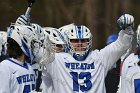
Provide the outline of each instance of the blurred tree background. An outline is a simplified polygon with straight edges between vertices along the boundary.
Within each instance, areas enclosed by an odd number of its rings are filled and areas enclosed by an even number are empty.
[[[116,20],[123,14],[127,13],[133,15],[135,18],[135,31],[139,23],[140,17],[139,8],[140,10],[140,0],[37,0],[32,8],[31,13],[32,22],[38,23],[39,24],[44,27],[45,26],[49,26],[58,28],[64,25],[72,23],[75,23],[79,25],[86,25],[91,31],[93,35],[93,49],[97,48],[99,49],[104,47],[105,46],[106,38],[111,34],[120,32],[119,31],[119,29],[116,23]],[[27,4],[26,0],[1,0],[0,3],[0,13],[1,11],[0,20],[0,30],[2,30],[6,31],[6,29],[10,24],[11,22],[15,22],[15,21],[19,15],[24,14],[27,8]]]

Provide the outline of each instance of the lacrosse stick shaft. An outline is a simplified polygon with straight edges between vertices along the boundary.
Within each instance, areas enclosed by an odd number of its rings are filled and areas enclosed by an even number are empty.
[[[28,19],[30,16],[31,7],[28,7],[25,14],[25,15]]]

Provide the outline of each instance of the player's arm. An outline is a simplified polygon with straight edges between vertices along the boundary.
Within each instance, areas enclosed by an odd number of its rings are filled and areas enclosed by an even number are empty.
[[[132,16],[128,14],[124,14],[126,15],[122,15],[118,20],[120,20],[119,27],[120,25],[121,31],[119,33],[118,39],[114,42],[104,48],[100,50],[100,56],[102,60],[103,64],[105,68],[106,74],[107,72],[120,57],[121,59],[121,57],[125,52],[126,54],[127,48],[128,50],[131,45],[132,40],[134,32],[133,31],[132,27],[134,23],[134,19],[133,16]]]
[[[8,70],[5,66],[4,68],[0,63],[0,93],[10,93],[10,75]]]

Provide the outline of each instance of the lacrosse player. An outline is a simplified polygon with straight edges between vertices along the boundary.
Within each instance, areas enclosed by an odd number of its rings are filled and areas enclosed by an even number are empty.
[[[119,33],[118,39],[113,43],[100,50],[96,50],[92,51],[92,35],[90,31],[87,27],[82,25],[80,26],[74,25],[71,30],[68,26],[68,28],[64,30],[67,31],[67,40],[70,53],[56,53],[54,62],[51,63],[46,66],[46,74],[44,71],[43,82],[44,86],[47,86],[43,88],[43,93],[106,93],[105,86],[105,77],[108,71],[113,65],[126,51],[131,45],[131,41],[133,36],[132,24],[134,23],[134,17],[128,14],[124,14],[126,15],[122,15],[119,19],[119,24],[122,30]]]
[[[0,67],[0,83],[1,81],[0,88],[0,93],[30,93],[30,92],[35,90],[35,84],[36,80],[35,79],[36,77],[34,72],[31,66],[30,65],[33,61],[35,53],[34,50],[39,51],[39,49],[35,46],[39,44],[39,41],[36,35],[33,30],[35,30],[31,27],[29,26],[13,25],[8,28],[7,44],[8,42],[7,52],[8,58],[1,62]]]
[[[140,25],[139,25],[136,32],[137,36],[137,46],[138,46],[136,50],[137,50],[136,53],[131,53],[124,61],[122,66],[120,82],[118,92],[116,93],[140,93],[140,84],[139,86],[140,82],[140,51],[139,53],[140,45],[139,47],[140,43]]]

